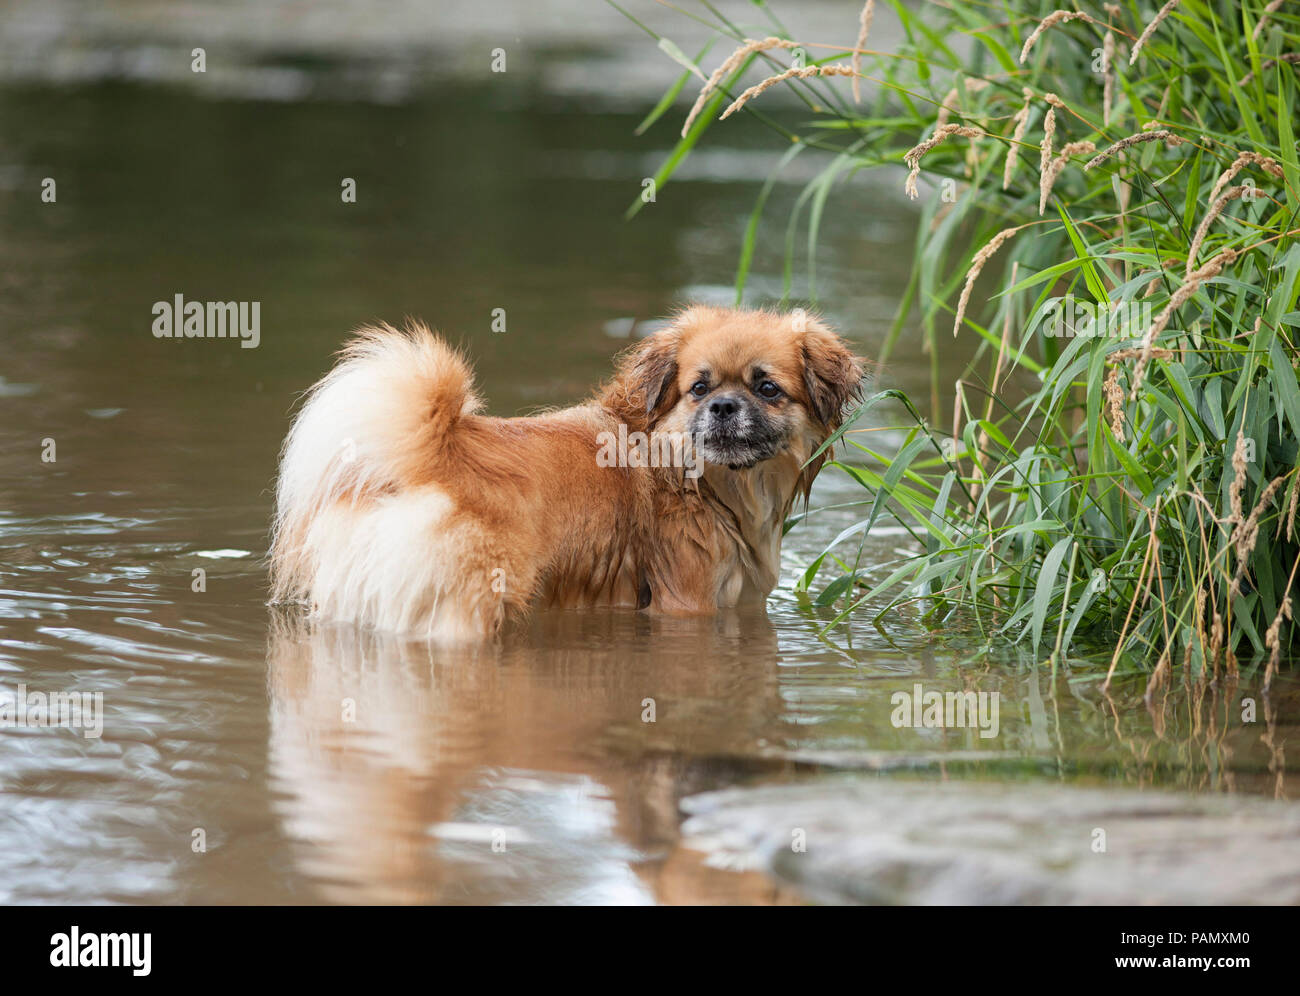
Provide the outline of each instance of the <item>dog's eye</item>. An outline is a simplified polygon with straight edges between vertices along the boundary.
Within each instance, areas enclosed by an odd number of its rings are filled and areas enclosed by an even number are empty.
[[[702,397],[707,394],[709,389],[706,381],[701,380],[694,383],[690,389],[692,394],[696,397]]]
[[[775,399],[782,393],[780,388],[772,380],[764,380],[758,385],[757,392],[763,397],[769,399]]]

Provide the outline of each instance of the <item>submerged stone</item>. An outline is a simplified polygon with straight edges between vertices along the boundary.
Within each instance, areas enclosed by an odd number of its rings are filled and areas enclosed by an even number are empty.
[[[1036,784],[943,783],[833,777],[788,785],[724,790],[685,798],[684,845],[706,854],[709,865],[762,870],[817,902],[888,904],[1008,904],[1227,905],[1300,903],[1300,804],[1251,797],[1098,789]]]

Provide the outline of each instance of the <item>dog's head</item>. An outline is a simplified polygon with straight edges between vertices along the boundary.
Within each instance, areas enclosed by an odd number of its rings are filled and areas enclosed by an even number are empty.
[[[787,450],[794,441],[822,441],[840,426],[846,405],[856,395],[863,375],[861,363],[824,321],[800,311],[785,313],[694,306],[680,313],[669,326],[651,336],[633,351],[624,369],[633,396],[644,406],[647,429],[689,434],[705,461],[738,470],[748,469]]]

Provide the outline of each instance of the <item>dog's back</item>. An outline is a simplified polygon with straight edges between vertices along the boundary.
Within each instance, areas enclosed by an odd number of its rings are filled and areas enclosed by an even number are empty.
[[[636,604],[639,592],[630,555],[606,547],[626,542],[629,513],[627,484],[596,472],[595,440],[610,415],[591,405],[530,419],[501,419],[481,415],[469,367],[459,354],[422,325],[402,331],[384,326],[361,330],[343,351],[338,364],[309,392],[283,447],[271,552],[272,600],[308,602],[314,618],[345,620],[445,642],[479,640],[497,631],[507,616],[539,597],[558,604]],[[581,515],[565,503],[538,498],[560,494],[583,506]]]

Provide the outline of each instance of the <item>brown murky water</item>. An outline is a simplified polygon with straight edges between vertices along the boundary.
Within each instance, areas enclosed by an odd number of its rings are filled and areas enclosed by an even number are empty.
[[[1243,699],[1259,697],[1251,678],[1224,692],[1173,690],[1153,713],[1142,707],[1143,675],[1126,676],[1104,697],[1096,662],[1069,661],[1054,678],[1012,647],[991,654],[976,631],[928,629],[906,612],[821,632],[829,615],[791,593],[791,579],[856,515],[863,494],[840,478],[822,477],[811,517],[787,537],[785,579],[765,615],[665,621],[630,612],[544,613],[496,647],[457,654],[340,628],[311,632],[265,606],[264,555],[275,459],[294,398],[324,370],[343,333],[363,321],[421,315],[467,346],[496,413],[577,400],[604,375],[634,320],[651,320],[687,297],[728,299],[742,225],[771,160],[763,135],[733,127],[695,176],[671,187],[631,225],[620,217],[670,139],[631,135],[640,113],[573,106],[538,95],[452,88],[401,103],[220,101],[118,83],[64,89],[12,84],[0,94],[0,689],[103,693],[102,737],[66,729],[0,728],[0,901],[276,903],[291,902],[793,902],[800,898],[757,873],[721,870],[681,844],[679,799],[694,792],[839,770],[939,779],[974,778],[1286,796],[1285,742],[1294,732],[1298,689],[1286,676],[1254,722],[1242,722]],[[861,175],[848,184],[826,220],[817,271],[827,313],[869,353],[878,346],[906,278],[915,216],[886,178]],[[893,727],[889,696],[920,681],[929,689],[1001,692],[1000,735]],[[260,301],[261,344],[154,339],[151,306],[178,293],[194,300]],[[779,185],[750,290],[755,303],[780,295],[779,245],[797,185]],[[906,345],[881,379],[925,397],[926,361]],[[887,559],[904,538],[883,530],[866,544],[867,563]],[[357,179],[357,204],[340,202],[340,177]],[[40,202],[45,176],[57,178],[57,203]],[[506,308],[507,332],[490,332],[492,309]]]

